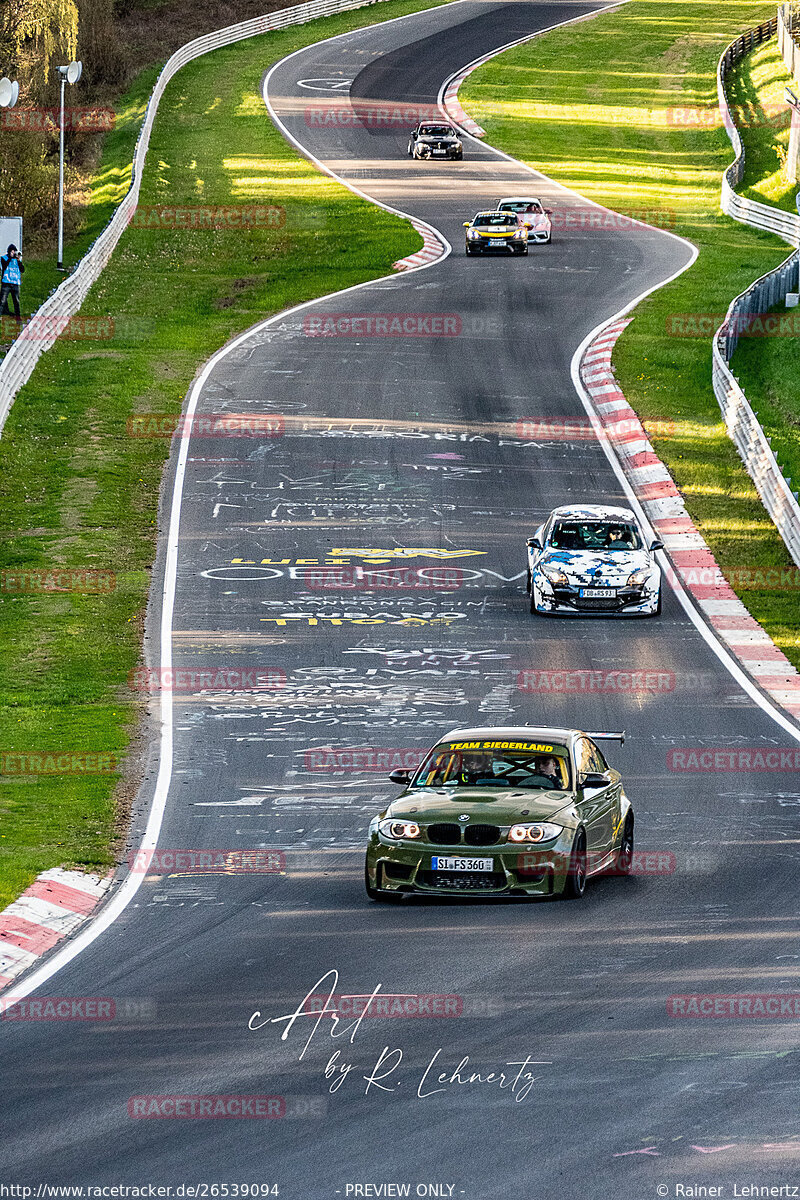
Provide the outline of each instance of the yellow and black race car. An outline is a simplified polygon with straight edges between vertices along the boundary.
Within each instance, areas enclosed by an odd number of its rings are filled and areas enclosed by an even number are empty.
[[[466,233],[466,255],[473,255],[482,253],[503,251],[513,254],[528,255],[528,230],[523,219],[517,213],[506,211],[486,211],[478,213],[470,222],[464,222]]]

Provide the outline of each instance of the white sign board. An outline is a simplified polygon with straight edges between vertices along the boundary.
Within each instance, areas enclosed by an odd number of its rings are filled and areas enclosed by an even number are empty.
[[[9,244],[11,243],[15,244],[18,250],[23,251],[22,240],[22,217],[0,217],[0,254],[4,255]]]

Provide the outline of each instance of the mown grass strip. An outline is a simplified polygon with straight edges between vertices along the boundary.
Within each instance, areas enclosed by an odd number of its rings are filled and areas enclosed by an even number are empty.
[[[143,617],[156,538],[157,499],[169,439],[128,436],[126,422],[136,412],[178,413],[197,367],[232,335],[284,307],[391,272],[392,262],[420,248],[421,239],[408,223],[368,204],[313,168],[287,145],[268,120],[259,91],[260,76],[272,61],[324,37],[436,5],[406,0],[370,7],[244,42],[195,61],[175,78],[161,102],[143,180],[141,206],[252,206],[284,212],[279,226],[220,229],[129,227],[83,310],[88,316],[109,318],[103,338],[63,341],[41,360],[30,383],[19,393],[0,443],[0,619],[0,766],[0,909],[44,869],[60,864],[103,869],[112,862],[115,827],[135,782],[131,776],[118,788],[116,772],[98,772],[97,754],[106,767],[126,754],[142,703],[126,683],[139,658]],[[132,130],[117,129],[120,142],[109,146],[95,185],[98,222],[128,184],[124,167]],[[114,573],[114,590],[51,592],[37,575],[57,566]],[[152,71],[122,102],[133,122],[153,78]],[[72,755],[67,773],[46,757]]]
[[[717,112],[716,66],[724,47],[741,32],[774,16],[774,4],[732,0],[723,5],[686,0],[632,0],[621,9],[563,31],[555,31],[494,59],[470,76],[460,93],[463,105],[486,130],[489,141],[579,192],[618,210],[648,210],[657,223],[692,241],[701,251],[695,267],[642,303],[615,349],[614,365],[623,390],[642,420],[675,422],[676,434],[652,439],[724,571],[736,579],[738,571],[790,565],[790,559],[724,429],[711,383],[709,315],[722,318],[732,298],[786,257],[788,248],[777,237],[737,224],[719,212],[720,178],[733,153]],[[800,667],[797,592],[735,583],[739,595],[789,658]]]

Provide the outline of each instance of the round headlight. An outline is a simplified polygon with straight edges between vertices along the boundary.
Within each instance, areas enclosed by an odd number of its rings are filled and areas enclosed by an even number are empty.
[[[529,842],[536,843],[552,840],[560,835],[562,827],[552,823],[547,822],[532,824],[518,824],[511,827],[508,834],[508,840],[515,843]]]
[[[381,822],[379,827],[382,834],[394,840],[409,839],[419,838],[421,834],[420,826],[414,822],[388,818]]]

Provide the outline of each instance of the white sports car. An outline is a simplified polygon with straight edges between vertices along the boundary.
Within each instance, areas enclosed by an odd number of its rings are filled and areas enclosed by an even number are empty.
[[[527,579],[531,613],[572,615],[594,613],[650,616],[661,612],[661,571],[653,554],[664,546],[658,539],[648,543],[634,513],[626,508],[595,505],[558,507],[528,541]]]
[[[550,243],[552,234],[552,228],[549,216],[551,210],[545,208],[540,199],[533,197],[514,196],[501,199],[498,203],[497,210],[516,213],[525,223],[529,233],[529,243]]]

